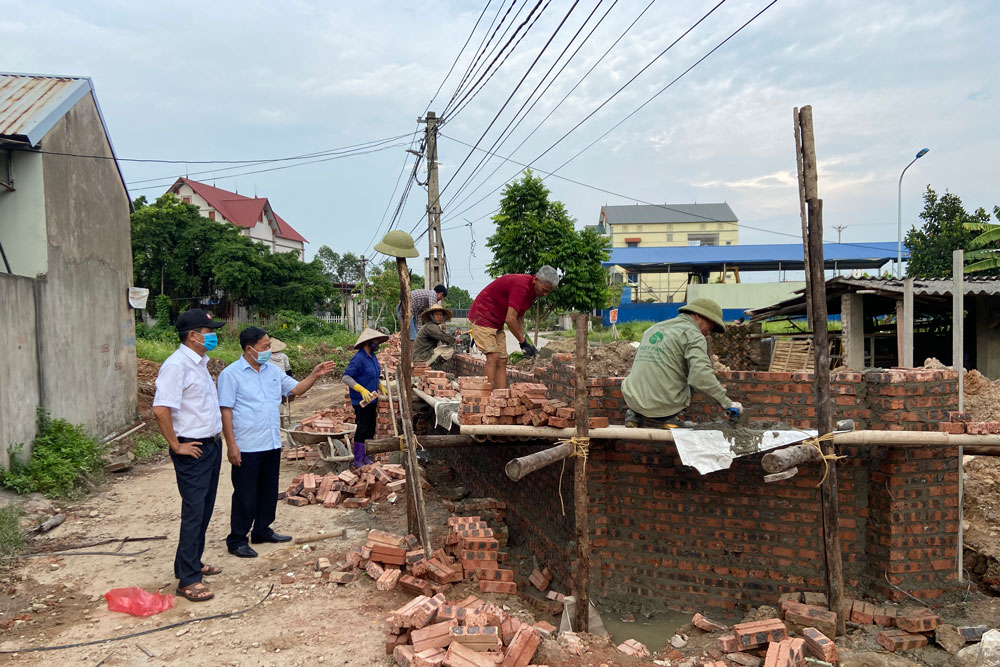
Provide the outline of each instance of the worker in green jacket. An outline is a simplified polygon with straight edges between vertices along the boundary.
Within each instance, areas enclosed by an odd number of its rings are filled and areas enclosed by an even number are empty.
[[[644,334],[629,374],[622,383],[622,392],[627,406],[626,427],[637,427],[642,419],[648,424],[670,429],[678,425],[680,414],[690,405],[692,388],[713,398],[724,408],[731,419],[738,418],[742,411],[742,405],[729,399],[724,388],[715,377],[705,338],[713,331],[722,332],[725,328],[721,307],[711,299],[699,298],[681,307],[676,318],[660,322],[649,328]]]

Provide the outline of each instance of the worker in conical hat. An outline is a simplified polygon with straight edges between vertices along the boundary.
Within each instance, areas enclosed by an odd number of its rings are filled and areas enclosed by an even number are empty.
[[[355,414],[356,428],[353,447],[354,467],[358,468],[373,462],[366,454],[366,441],[375,435],[379,393],[386,394],[385,386],[380,382],[381,368],[376,355],[380,345],[388,340],[388,335],[367,327],[361,334],[354,346],[357,351],[345,370],[342,380],[349,389],[349,395]]]
[[[626,426],[637,427],[641,422],[666,428],[674,427],[682,419],[681,414],[690,404],[692,387],[716,400],[732,419],[738,418],[743,409],[741,404],[730,400],[725,389],[715,377],[706,342],[707,336],[713,332],[721,333],[725,330],[722,309],[716,302],[706,298],[698,298],[679,308],[679,315],[675,318],[660,322],[647,329],[636,352],[632,368],[622,384],[622,393],[627,407]]]
[[[421,317],[423,324],[417,334],[413,349],[413,361],[418,362],[426,362],[433,366],[437,363],[450,359],[454,353],[455,338],[445,330],[444,323],[451,320],[452,314],[451,310],[439,304],[434,304],[422,313]]]

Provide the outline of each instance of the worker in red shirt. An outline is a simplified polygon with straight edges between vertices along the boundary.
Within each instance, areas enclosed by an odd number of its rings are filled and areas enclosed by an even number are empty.
[[[505,323],[518,341],[526,357],[535,357],[537,349],[527,340],[524,327],[524,315],[536,298],[543,297],[553,291],[558,285],[560,276],[552,266],[542,266],[535,275],[521,274],[508,274],[494,280],[479,293],[471,306],[468,316],[471,323],[471,333],[476,345],[486,356],[485,373],[494,388],[505,388],[507,384],[506,370],[507,360],[506,337],[504,331]]]

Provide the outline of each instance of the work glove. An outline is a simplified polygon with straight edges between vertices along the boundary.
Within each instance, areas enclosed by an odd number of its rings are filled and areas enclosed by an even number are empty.
[[[371,392],[359,384],[355,383],[352,388],[361,395],[363,402],[370,402],[373,398]]]
[[[520,347],[523,352],[525,357],[537,357],[537,349],[526,339],[520,343]]]
[[[383,395],[387,395],[387,390],[386,385],[384,382],[380,382],[379,385],[379,390],[378,388],[379,393]]]
[[[726,409],[727,416],[732,420],[735,421],[742,415],[743,411],[743,405],[739,402],[733,402],[731,406]]]

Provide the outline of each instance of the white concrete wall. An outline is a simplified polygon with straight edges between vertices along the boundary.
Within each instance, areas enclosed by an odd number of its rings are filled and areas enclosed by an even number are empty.
[[[300,260],[305,262],[304,244],[301,242],[279,237],[274,237],[274,252],[289,252],[293,251],[297,253]]]
[[[742,308],[746,309],[757,308],[773,304],[792,297],[796,291],[804,288],[805,282],[791,281],[789,282],[758,283],[690,284],[687,289],[688,302],[697,298],[709,298],[716,302],[723,308]]]
[[[14,192],[0,187],[0,241],[11,267],[11,272],[17,275],[35,277],[46,273],[48,264],[45,224],[44,195],[44,184],[41,154],[22,151],[13,151],[13,162]],[[0,150],[0,169],[6,170],[7,153]],[[0,273],[6,268],[0,264]]]

